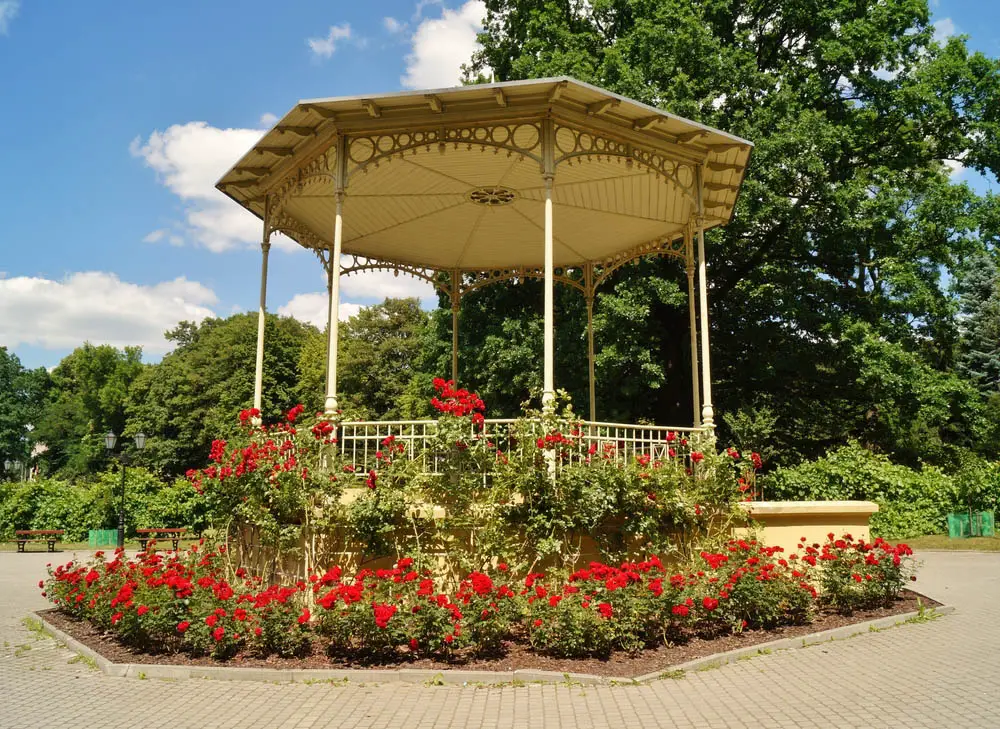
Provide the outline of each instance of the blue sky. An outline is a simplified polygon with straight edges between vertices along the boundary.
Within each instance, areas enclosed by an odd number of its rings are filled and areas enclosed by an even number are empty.
[[[178,321],[256,308],[259,273],[259,223],[212,188],[215,179],[255,141],[255,136],[300,99],[451,85],[458,81],[458,65],[469,58],[482,5],[476,0],[383,0],[373,3],[283,1],[280,5],[247,0],[239,4],[186,0],[162,3],[53,0],[0,0],[0,216],[0,341],[30,366],[51,366],[82,341],[143,344],[149,360],[156,360],[168,347],[161,333]],[[276,247],[271,257],[268,308],[315,321],[322,311],[323,273],[318,261],[305,251]],[[1000,57],[1000,5],[982,0],[938,0],[933,10],[941,32],[968,34],[973,47]],[[343,316],[387,295],[418,295],[434,301],[428,286],[405,278],[374,275],[345,280]]]

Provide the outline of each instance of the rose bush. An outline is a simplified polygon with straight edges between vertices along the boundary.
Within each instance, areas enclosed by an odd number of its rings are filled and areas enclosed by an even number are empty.
[[[804,561],[822,564],[819,583],[825,600],[840,611],[850,613],[856,610],[889,606],[910,579],[915,579],[915,566],[909,546],[903,543],[893,545],[878,537],[872,544],[861,540],[855,541],[849,533],[838,538],[831,532],[824,544],[799,545]]]
[[[802,545],[796,554],[785,556],[780,548],[764,546],[752,538],[732,540],[681,563],[665,563],[655,556],[614,566],[596,562],[575,571],[533,572],[516,579],[507,564],[499,561],[452,582],[409,558],[399,559],[391,568],[363,569],[349,576],[339,565],[289,585],[268,584],[241,568],[231,569],[226,548],[208,549],[199,544],[179,553],[157,553],[154,547],[132,559],[117,551],[109,561],[100,551],[90,562],[56,566],[39,586],[57,607],[100,628],[126,644],[147,651],[182,651],[224,659],[236,654],[296,656],[310,650],[310,642],[321,642],[329,653],[398,659],[404,655],[444,656],[460,649],[491,653],[501,652],[506,641],[524,641],[539,652],[560,656],[606,656],[615,651],[632,652],[697,635],[707,636],[808,622],[817,608],[826,607],[844,612],[890,605],[914,574],[912,552],[906,544],[869,543],[831,536],[825,545]]]
[[[438,377],[430,403],[438,414],[424,441],[405,434],[385,434],[362,464],[354,462],[358,440],[346,447],[338,441],[340,423],[321,414],[310,417],[297,405],[278,424],[262,425],[253,409],[240,412],[241,437],[212,443],[208,467],[187,472],[214,526],[232,538],[249,565],[260,571],[281,561],[272,556],[293,554],[307,576],[318,558],[314,546],[334,533],[342,542],[341,551],[357,553],[359,564],[376,557],[422,554],[426,543],[446,544],[453,578],[485,567],[492,554],[507,554],[521,566],[539,562],[570,567],[580,558],[582,538],[593,539],[603,555],[616,561],[653,553],[694,555],[696,545],[745,518],[736,503],[752,497],[759,455],[744,458],[734,449],[718,454],[712,442],[692,433],[664,432],[662,443],[645,444],[647,452],[635,453],[634,445],[586,426],[561,396],[559,410],[533,411],[496,432],[489,432],[484,401],[476,394]],[[468,539],[439,538],[447,530],[466,532]]]

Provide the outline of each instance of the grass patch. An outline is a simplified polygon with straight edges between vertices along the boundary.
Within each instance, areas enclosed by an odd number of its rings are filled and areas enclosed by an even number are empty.
[[[45,631],[44,627],[40,620],[30,617],[24,617],[21,624],[29,631],[34,634],[35,640],[47,639],[50,635]]]
[[[67,661],[68,664],[77,664],[81,663],[86,665],[93,670],[99,670],[96,662],[93,658],[80,654],[76,654]]]
[[[916,551],[923,550],[975,551],[988,551],[993,552],[1000,551],[1000,537],[973,537],[954,539],[950,538],[946,535],[927,535],[903,540]]]

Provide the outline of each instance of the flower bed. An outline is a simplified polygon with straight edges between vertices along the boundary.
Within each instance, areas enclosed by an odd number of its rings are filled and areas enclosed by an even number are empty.
[[[785,556],[779,549],[748,540],[731,540],[718,551],[705,551],[685,568],[669,567],[656,558],[613,566],[597,563],[571,573],[514,575],[502,561],[488,571],[474,571],[447,590],[437,577],[404,557],[390,569],[361,571],[348,578],[338,566],[292,585],[269,585],[239,569],[230,572],[225,550],[194,547],[179,554],[142,553],[130,561],[117,552],[108,560],[100,552],[89,563],[60,565],[39,586],[62,613],[85,621],[133,651],[211,657],[215,659],[326,656],[332,660],[357,664],[494,659],[512,651],[553,659],[605,659],[713,639],[727,639],[750,631],[809,624],[818,613],[890,609],[914,571],[908,546],[830,537],[826,544],[802,545],[796,554]]]

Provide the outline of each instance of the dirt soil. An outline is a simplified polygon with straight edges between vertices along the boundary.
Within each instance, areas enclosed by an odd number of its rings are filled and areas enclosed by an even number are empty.
[[[941,604],[906,589],[892,607],[857,612],[850,616],[821,611],[810,624],[708,636],[690,635],[684,642],[647,649],[637,653],[614,653],[608,658],[558,658],[535,653],[526,643],[508,642],[500,656],[478,656],[468,648],[458,651],[448,660],[411,656],[403,651],[388,658],[329,656],[325,652],[325,642],[317,638],[309,655],[300,658],[260,657],[241,653],[224,662],[207,657],[193,657],[185,653],[149,654],[126,647],[88,622],[75,619],[54,608],[40,612],[47,621],[115,663],[183,665],[286,669],[332,669],[355,668],[391,670],[401,668],[440,670],[455,668],[466,670],[503,671],[526,669],[625,677],[634,677],[667,669],[691,660],[784,638],[803,636],[822,631],[884,617],[917,611],[919,603],[928,608]]]

